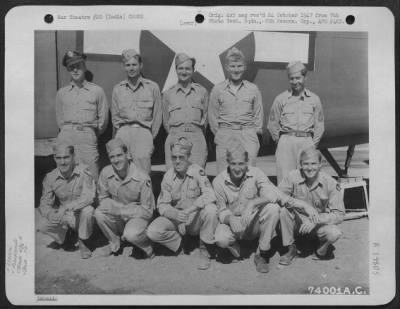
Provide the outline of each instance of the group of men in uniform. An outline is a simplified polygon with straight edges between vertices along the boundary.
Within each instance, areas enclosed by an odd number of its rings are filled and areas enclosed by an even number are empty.
[[[109,108],[104,91],[98,86],[85,80],[86,67],[84,54],[74,51],[67,52],[62,63],[71,74],[71,83],[58,91],[56,99],[56,114],[60,132],[53,150],[57,168],[45,176],[39,210],[40,214],[37,229],[53,238],[55,247],[62,247],[69,227],[78,231],[81,258],[91,258],[91,250],[88,244],[95,220],[109,243],[104,250],[104,255],[119,254],[123,242],[131,243],[149,258],[154,257],[153,242],[163,245],[175,254],[181,254],[185,235],[199,236],[199,269],[208,269],[210,265],[210,253],[213,246],[228,250],[236,260],[240,258],[240,240],[259,239],[259,244],[254,260],[257,271],[267,273],[271,251],[271,240],[280,233],[282,240],[280,264],[289,266],[296,254],[295,234],[313,234],[319,238],[320,244],[315,253],[315,258],[322,259],[331,257],[331,245],[342,235],[337,225],[343,220],[344,208],[340,195],[340,188],[332,178],[321,171],[321,155],[315,148],[324,132],[324,118],[319,97],[304,87],[307,69],[301,62],[288,63],[287,71],[291,88],[275,98],[267,126],[278,145],[276,155],[279,187],[275,187],[255,164],[260,145],[258,135],[262,133],[264,115],[261,94],[256,85],[242,78],[247,65],[243,53],[235,47],[227,52],[225,68],[229,79],[214,86],[209,96],[205,88],[191,79],[195,69],[195,59],[183,53],[177,54],[175,61],[178,83],[161,95],[158,85],[140,75],[143,65],[141,56],[134,50],[123,50],[122,61],[128,78],[117,84],[112,91],[111,116],[115,137],[105,145],[111,165],[104,167],[99,176],[98,165],[97,138],[107,127]],[[160,194],[156,203],[150,178],[153,141],[162,123],[168,134],[165,145],[167,171],[162,181]],[[204,135],[208,123],[215,136],[217,167],[218,175],[211,184],[204,170],[207,160],[207,146]],[[159,216],[154,218],[156,208]]]

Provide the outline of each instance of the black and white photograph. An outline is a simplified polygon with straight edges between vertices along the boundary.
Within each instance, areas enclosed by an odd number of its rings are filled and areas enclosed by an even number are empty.
[[[387,87],[384,96],[377,92],[376,73],[387,68],[376,59],[386,63],[394,62],[392,45],[385,40],[377,47],[380,30],[373,29],[363,16],[371,17],[373,10],[349,15],[337,10],[261,8],[204,9],[179,12],[179,8],[157,8],[171,12],[163,27],[163,20],[139,22],[149,14],[144,8],[122,11],[102,9],[85,11],[70,7],[67,11],[53,10],[51,17],[35,12],[49,26],[33,27],[27,36],[32,52],[28,60],[30,90],[23,96],[29,100],[29,133],[22,138],[30,143],[24,155],[29,173],[25,181],[30,194],[15,198],[27,201],[18,212],[26,211],[22,233],[15,230],[15,212],[6,198],[6,215],[10,220],[6,258],[7,288],[15,296],[15,283],[28,278],[27,288],[33,296],[22,303],[51,304],[97,304],[96,295],[115,305],[110,295],[127,296],[122,304],[161,304],[160,295],[168,298],[164,304],[203,304],[207,295],[214,304],[229,304],[241,297],[240,304],[253,304],[252,296],[257,296],[257,304],[314,304],[310,298],[315,295],[327,297],[334,303],[352,304],[373,303],[378,282],[392,282],[386,277],[394,265],[394,249],[387,246],[394,241],[394,189],[379,182],[375,164],[382,164],[381,173],[394,157],[394,132],[389,132],[394,123],[390,109],[394,109],[394,82],[384,70],[379,87]],[[12,73],[7,72],[9,95],[21,103],[11,109],[6,95],[6,117],[24,108],[13,80],[20,67]],[[6,162],[17,161],[18,145],[12,145],[7,135],[18,132],[11,123],[6,129]],[[387,107],[385,115],[375,108],[380,104]],[[378,11],[377,20],[384,19],[386,11]],[[288,300],[278,301],[277,295],[288,295]],[[381,120],[381,128],[371,119],[375,116]],[[15,190],[16,182],[10,179],[10,190]],[[382,153],[386,151],[388,162],[382,162]],[[19,46],[11,40],[9,47],[15,49]],[[386,225],[386,234],[377,228]],[[201,300],[190,299],[194,294]]]

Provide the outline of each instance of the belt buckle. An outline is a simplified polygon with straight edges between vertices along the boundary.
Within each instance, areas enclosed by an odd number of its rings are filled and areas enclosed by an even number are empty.
[[[84,126],[80,124],[77,124],[75,125],[77,130],[82,131],[84,130]]]
[[[184,132],[191,132],[192,131],[191,128],[187,127],[184,127]]]

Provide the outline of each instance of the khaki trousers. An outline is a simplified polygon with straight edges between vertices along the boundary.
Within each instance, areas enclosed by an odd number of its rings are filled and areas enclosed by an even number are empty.
[[[281,135],[277,146],[276,155],[277,177],[277,181],[278,185],[285,176],[291,171],[300,167],[299,159],[299,156],[301,151],[306,148],[313,145],[312,138],[310,137],[299,137],[287,135]]]
[[[135,218],[125,219],[119,216],[105,214],[98,208],[95,212],[95,217],[98,225],[102,232],[109,242],[112,252],[116,252],[120,249],[120,245],[121,239],[129,242],[136,246],[142,250],[147,254],[151,254],[152,248],[149,240],[146,235],[146,229],[148,225],[148,221],[141,218]]]
[[[204,168],[205,168],[207,160],[208,152],[206,141],[203,133],[200,128],[194,132],[185,132],[183,128],[171,128],[168,136],[165,142],[165,155],[166,171],[172,167],[171,152],[170,148],[172,143],[179,137],[184,137],[188,139],[192,144],[192,149],[190,159],[191,162],[199,165]]]
[[[233,245],[238,240],[251,240],[259,238],[259,249],[263,251],[268,251],[271,247],[271,241],[276,235],[276,229],[279,219],[280,205],[270,203],[263,207],[262,210],[257,213],[246,227],[243,233],[234,233],[231,229],[229,225],[223,224],[218,224],[215,234],[215,241],[218,246],[222,248],[227,248]]]
[[[304,214],[302,214],[295,210],[289,210],[283,207],[282,206],[280,214],[280,218],[282,238],[282,242],[283,246],[287,246],[293,244],[295,241],[295,234],[297,234],[302,222],[306,217]],[[331,224],[325,225],[319,225],[311,231],[310,236],[316,236],[320,242],[320,246],[318,250],[321,255],[323,255],[326,253],[329,246],[334,243],[342,236],[342,231],[337,225]]]
[[[68,228],[72,228],[73,230],[78,231],[78,235],[80,239],[84,240],[88,239],[91,235],[93,230],[94,219],[93,215],[94,209],[92,206],[88,206],[78,211],[67,211],[63,217],[60,223],[56,223],[50,222],[47,218],[43,217],[37,209],[36,212],[36,230],[52,237],[58,244],[62,244],[64,242],[65,238]]]
[[[235,130],[227,128],[219,128],[217,132],[215,137],[216,151],[216,156],[217,174],[218,174],[227,168],[226,153],[230,146],[232,139],[235,139],[241,143],[248,153],[249,157],[249,163],[251,166],[255,166],[256,160],[260,146],[257,134],[255,129],[253,128],[239,130]]]
[[[202,209],[192,214],[189,219],[189,223],[185,227],[188,234],[195,236],[199,235],[202,241],[207,244],[214,244],[214,235],[218,222],[216,205],[212,204],[208,204]],[[176,252],[180,245],[182,237],[177,229],[180,222],[161,216],[152,222],[148,228],[147,233],[148,236],[153,242],[161,244],[173,251]]]
[[[78,130],[72,125],[65,125],[62,129],[58,136],[57,141],[68,144],[74,146],[76,158],[78,162],[82,163],[88,166],[92,176],[97,182],[98,176],[98,164],[99,156],[97,146],[97,138],[95,133],[93,129],[88,127],[83,127],[83,130]]]
[[[153,140],[152,134],[150,130],[142,127],[134,127],[126,125],[118,129],[115,138],[120,138],[124,143],[127,146],[130,157],[133,161],[135,165],[147,174],[150,175],[151,171],[151,157],[154,149]]]

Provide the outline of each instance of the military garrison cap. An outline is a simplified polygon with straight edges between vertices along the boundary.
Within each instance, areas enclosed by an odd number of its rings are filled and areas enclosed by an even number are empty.
[[[287,72],[289,75],[292,74],[300,72],[303,74],[301,75],[306,75],[307,71],[307,69],[305,65],[300,61],[293,61],[289,63],[288,62],[287,68]]]
[[[127,146],[124,143],[120,138],[115,138],[111,140],[106,144],[106,149],[108,153],[110,153],[114,150],[118,148],[121,148],[126,154],[127,150]]]
[[[67,51],[63,58],[63,59],[62,63],[64,67],[67,67],[73,64],[79,63],[80,62],[84,62],[86,58],[86,55],[80,52],[76,51]]]
[[[132,58],[136,58],[140,64],[141,62],[141,57],[139,53],[136,50],[132,49],[127,49],[122,51],[122,62],[125,63],[131,59]]]
[[[188,60],[190,60],[192,63],[192,67],[194,67],[196,62],[195,58],[191,57],[188,55],[184,53],[178,53],[175,58],[175,66],[177,67],[181,64]]]
[[[175,147],[179,147],[180,149],[184,149],[187,153],[191,153],[192,148],[192,144],[187,138],[183,137],[179,137],[172,142],[171,146],[171,150]]]

